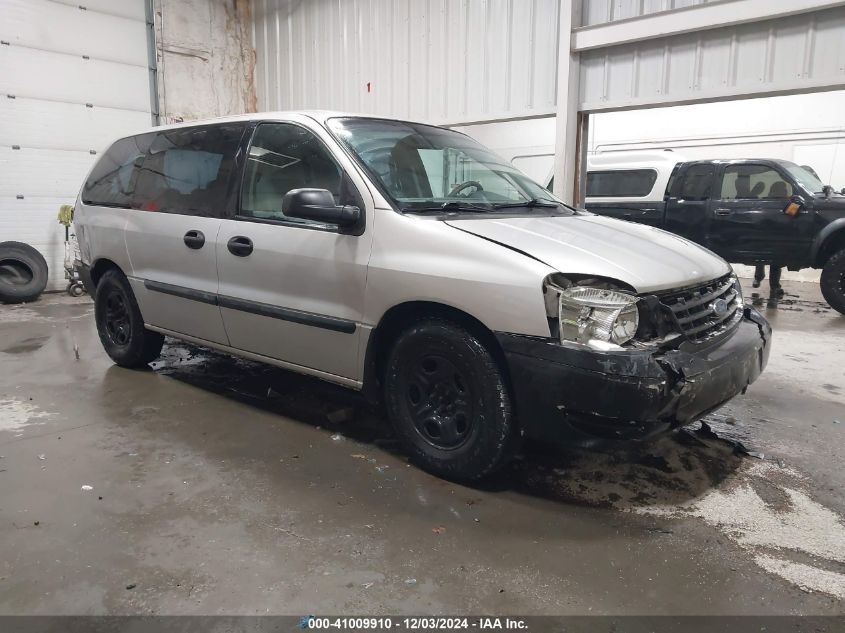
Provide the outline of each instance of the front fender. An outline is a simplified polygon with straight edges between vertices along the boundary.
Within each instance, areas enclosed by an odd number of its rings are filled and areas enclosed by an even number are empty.
[[[811,249],[811,261],[814,267],[820,267],[824,264],[820,259],[823,252],[824,246],[828,239],[837,233],[841,231],[845,232],[845,218],[840,218],[831,222],[824,227],[814,239]]]

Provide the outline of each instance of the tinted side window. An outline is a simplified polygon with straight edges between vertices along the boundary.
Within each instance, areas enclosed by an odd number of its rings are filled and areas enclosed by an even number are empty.
[[[788,198],[793,194],[793,188],[775,169],[760,165],[736,165],[727,167],[723,180],[721,195],[722,199],[737,199]]]
[[[686,171],[682,178],[678,178],[672,185],[671,195],[680,199],[692,201],[698,201],[710,199],[713,180],[715,175],[715,167],[711,164],[699,164],[690,166]]]
[[[644,170],[595,171],[587,173],[587,187],[586,196],[591,197],[640,197],[647,196],[651,191],[657,178],[657,171],[646,169]]]
[[[262,219],[278,220],[296,223],[323,225],[319,222],[286,216],[281,212],[283,198],[289,190],[301,188],[313,188],[326,189],[333,194],[336,203],[341,204],[342,171],[326,147],[313,133],[297,125],[281,123],[266,123],[258,126],[255,132],[246,162],[241,198],[240,215]]]
[[[155,134],[149,133],[116,141],[97,162],[83,188],[82,199],[85,204],[104,206],[130,207],[137,182],[139,170]]]
[[[132,204],[133,208],[170,213],[214,217],[224,217],[227,190],[234,167],[235,157],[245,126],[241,124],[225,124],[163,131],[156,134],[139,171]]]

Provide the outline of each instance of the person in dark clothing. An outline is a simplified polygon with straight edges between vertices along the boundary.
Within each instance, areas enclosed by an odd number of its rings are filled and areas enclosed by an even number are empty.
[[[781,285],[781,278],[782,266],[772,263],[770,266],[769,283],[770,287],[770,297],[775,298],[781,298],[785,295]],[[765,278],[765,264],[756,264],[753,287],[758,289]]]

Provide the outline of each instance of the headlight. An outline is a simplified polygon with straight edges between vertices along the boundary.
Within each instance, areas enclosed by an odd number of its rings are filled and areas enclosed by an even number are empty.
[[[571,286],[565,289],[559,289],[559,301],[558,312],[561,340],[579,343],[606,350],[620,346],[634,338],[639,325],[639,312],[637,306],[637,297],[615,290],[585,286]]]

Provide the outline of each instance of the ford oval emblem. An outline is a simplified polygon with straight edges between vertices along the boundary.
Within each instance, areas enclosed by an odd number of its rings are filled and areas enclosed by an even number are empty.
[[[710,304],[709,308],[713,314],[717,317],[721,317],[725,316],[728,312],[728,304],[726,300],[722,299],[718,299]]]

